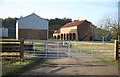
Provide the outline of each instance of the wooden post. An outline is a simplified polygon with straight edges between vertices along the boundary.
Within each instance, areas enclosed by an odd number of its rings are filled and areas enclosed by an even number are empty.
[[[119,59],[119,55],[118,48],[118,42],[119,41],[115,40],[115,46],[114,53],[114,57],[117,61]]]
[[[23,61],[24,61],[24,39],[22,37],[20,44],[20,60]]]

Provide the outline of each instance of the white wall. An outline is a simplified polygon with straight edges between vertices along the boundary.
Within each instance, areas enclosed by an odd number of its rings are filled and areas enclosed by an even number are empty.
[[[18,41],[18,20],[16,23],[16,38]]]
[[[34,29],[47,30],[47,40],[48,38],[48,21],[44,19],[33,13],[34,14],[29,15],[18,20],[16,24],[16,39],[20,38],[19,37],[19,29]]]
[[[40,17],[34,14],[32,14],[30,15],[25,17],[18,20],[18,28],[21,29],[48,29],[48,21],[43,19]]]
[[[8,28],[0,28],[0,37],[8,37]],[[1,34],[1,32],[2,32],[2,33]]]
[[[61,28],[60,29],[60,33],[69,33],[69,31],[71,31],[73,29],[77,29],[77,26],[73,26],[71,27],[67,27],[63,28],[65,27]]]

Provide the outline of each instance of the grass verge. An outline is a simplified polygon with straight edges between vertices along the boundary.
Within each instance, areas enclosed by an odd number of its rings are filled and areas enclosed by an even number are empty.
[[[21,61],[17,58],[10,58],[12,59],[8,58],[4,58],[3,60],[2,58],[2,76],[7,77],[9,75],[18,75],[19,73],[20,72],[24,70],[25,70],[25,68],[37,62],[40,58],[25,58],[24,61]]]
[[[116,59],[100,59],[103,61],[113,65],[116,67],[120,67],[120,62],[115,60]]]

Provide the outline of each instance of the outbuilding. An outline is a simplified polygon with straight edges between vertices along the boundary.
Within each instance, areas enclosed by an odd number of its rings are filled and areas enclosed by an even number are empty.
[[[44,40],[46,40],[48,39],[48,21],[42,18],[34,13],[32,14],[27,16],[19,19],[16,24],[16,39],[22,39],[20,38],[29,39]]]
[[[61,29],[53,34],[54,39],[55,37],[56,39],[59,34],[61,40],[71,40],[82,41],[80,40],[85,41],[89,41],[93,40],[93,35],[90,33],[92,33],[91,30],[92,23],[86,20],[80,20],[82,21],[78,21],[65,24],[64,26],[60,28]]]

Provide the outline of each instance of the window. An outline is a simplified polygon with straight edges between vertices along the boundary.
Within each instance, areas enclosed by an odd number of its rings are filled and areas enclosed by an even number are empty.
[[[92,32],[93,29],[91,28],[89,28],[89,32]]]

